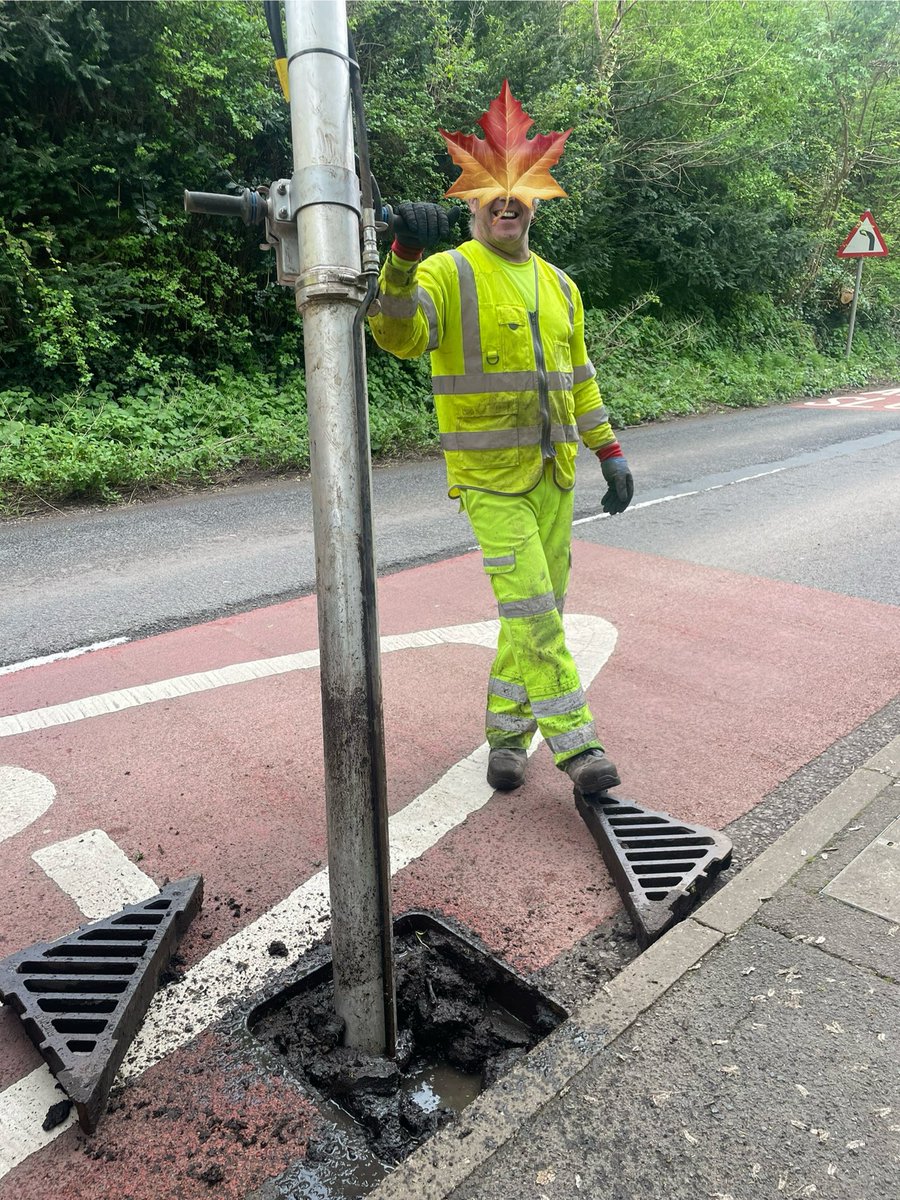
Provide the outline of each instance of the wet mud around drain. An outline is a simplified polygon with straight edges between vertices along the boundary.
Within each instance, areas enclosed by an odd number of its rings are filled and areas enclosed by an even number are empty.
[[[396,985],[399,1035],[395,1060],[365,1055],[342,1045],[343,1025],[335,1013],[330,969],[315,972],[251,1015],[250,1032],[320,1099],[332,1102],[352,1118],[373,1156],[387,1166],[395,1165],[519,1061],[566,1017],[565,1011],[492,957],[438,924],[421,924],[395,933]]]

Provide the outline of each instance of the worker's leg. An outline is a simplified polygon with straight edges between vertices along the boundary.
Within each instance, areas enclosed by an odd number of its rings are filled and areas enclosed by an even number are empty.
[[[525,496],[509,497],[471,491],[464,493],[464,505],[483,553],[485,569],[490,578],[498,604],[501,633],[488,691],[487,738],[492,747],[527,747],[537,724],[547,741],[558,765],[590,748],[602,748],[578,678],[577,669],[566,646],[560,609],[567,585],[572,506],[571,493],[561,492],[547,475],[539,486]]]

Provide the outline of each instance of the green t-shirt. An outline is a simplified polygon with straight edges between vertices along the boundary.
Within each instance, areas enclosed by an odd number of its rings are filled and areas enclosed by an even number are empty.
[[[494,255],[497,262],[510,282],[521,297],[527,311],[532,312],[536,311],[536,275],[535,264],[531,256],[526,262],[518,263],[507,260],[498,255]]]

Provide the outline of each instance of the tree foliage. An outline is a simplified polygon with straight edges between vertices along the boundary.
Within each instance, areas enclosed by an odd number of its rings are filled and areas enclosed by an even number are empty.
[[[891,244],[900,225],[900,5],[888,0],[350,0],[349,11],[362,72],[373,164],[385,200],[440,199],[457,174],[437,129],[471,131],[505,78],[542,133],[575,127],[554,174],[569,195],[541,206],[532,244],[578,280],[595,330],[627,330],[653,353],[699,327],[734,352],[813,338],[812,354],[834,350],[847,317],[840,293],[853,274],[833,253],[864,208],[872,209]],[[242,377],[273,397],[259,421],[301,420],[302,385],[287,407],[281,400],[302,362],[293,297],[275,283],[271,260],[258,249],[258,232],[221,219],[186,216],[182,189],[220,191],[264,184],[290,171],[289,114],[278,89],[262,7],[253,0],[6,0],[0,17],[0,421],[63,426],[74,411],[107,412],[111,439],[121,437],[143,396],[173,395],[183,423],[208,410],[207,384],[225,380],[227,422],[195,425],[231,446],[244,445],[229,423]],[[413,408],[426,389],[420,367],[389,364],[372,355],[373,427],[386,444],[422,426]],[[900,273],[896,256],[868,266],[859,322],[879,346],[900,321]],[[620,413],[641,414],[629,399]]]
[[[0,175],[4,199],[0,228],[1,370],[7,379],[83,385],[107,378],[145,377],[160,361],[210,364],[241,361],[285,325],[287,305],[255,243],[259,240],[240,226],[188,218],[182,211],[182,188],[221,190],[267,181],[283,171],[288,124],[285,109],[273,97],[269,43],[255,5],[240,3],[85,3],[57,0],[50,3],[9,3],[0,8]]]
[[[469,130],[504,77],[543,130],[575,127],[556,174],[571,199],[548,206],[536,231],[539,247],[576,275],[590,305],[619,306],[650,288],[675,309],[706,306],[723,315],[738,296],[767,295],[796,302],[813,295],[812,316],[834,307],[839,291],[832,259],[838,233],[865,208],[877,209],[888,226],[896,223],[900,125],[900,7],[888,0],[705,0],[584,0],[406,4],[366,0],[354,6],[378,166],[392,195],[405,190],[434,196],[449,173],[435,128]]]

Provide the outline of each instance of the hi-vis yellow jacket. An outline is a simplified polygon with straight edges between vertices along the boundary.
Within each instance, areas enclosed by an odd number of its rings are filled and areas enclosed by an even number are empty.
[[[615,440],[585,346],[583,304],[577,287],[567,275],[534,254],[537,310],[530,314],[502,267],[502,261],[474,239],[452,251],[438,253],[417,264],[389,254],[380,274],[380,296],[370,311],[370,324],[377,344],[400,358],[412,358],[430,350],[435,402],[451,497],[468,488],[503,494],[521,494],[538,485],[547,459],[553,459],[554,481],[563,490],[573,488],[579,436],[592,451]]]

